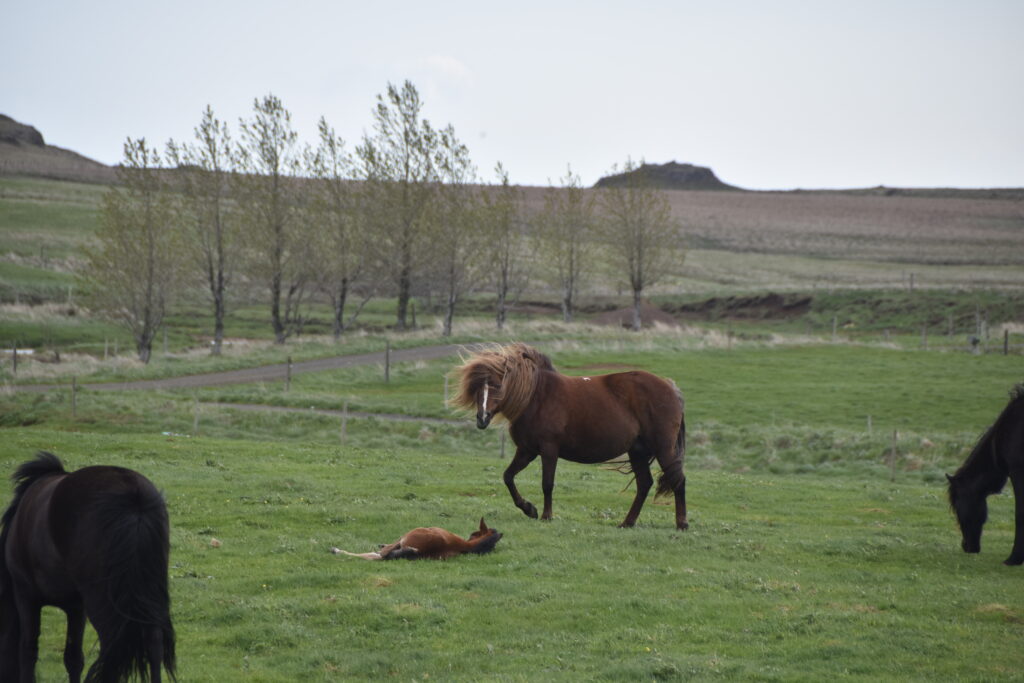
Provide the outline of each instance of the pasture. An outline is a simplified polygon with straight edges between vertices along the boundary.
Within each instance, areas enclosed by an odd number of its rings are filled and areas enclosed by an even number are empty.
[[[1020,570],[1001,565],[1012,543],[1012,495],[994,496],[980,556],[964,555],[945,498],[943,471],[952,471],[1003,405],[1020,358],[837,345],[708,347],[673,335],[646,333],[640,336],[541,344],[564,373],[589,374],[637,366],[677,379],[687,398],[690,531],[674,530],[670,505],[648,501],[635,530],[616,528],[632,498],[627,476],[594,466],[560,463],[552,523],[530,520],[514,508],[501,481],[500,431],[463,425],[351,420],[341,445],[338,419],[307,408],[336,408],[343,399],[372,412],[452,417],[442,405],[442,376],[455,360],[397,366],[388,385],[374,366],[296,376],[289,391],[274,383],[177,393],[81,393],[75,417],[64,392],[3,397],[0,466],[6,473],[38,449],[55,451],[73,468],[101,462],[139,469],[165,491],[172,522],[171,587],[182,681],[338,680],[379,676],[423,680],[612,680],[708,678],[786,680],[917,678],[1015,679],[1024,664]],[[493,554],[441,562],[373,563],[329,554],[332,546],[363,553],[417,526],[437,525],[466,536],[482,517],[505,535]],[[48,610],[41,647],[40,680],[62,674],[63,616]],[[304,408],[296,413],[252,413],[211,404],[240,401]],[[524,496],[538,502],[540,473],[537,462],[518,476]],[[893,428],[901,431],[895,468],[888,459]]]
[[[453,338],[439,340],[437,309],[421,299],[417,332],[393,334],[394,299],[374,299],[339,344],[327,339],[329,309],[315,303],[304,336],[275,346],[257,289],[237,292],[229,308],[224,356],[207,354],[212,319],[199,298],[176,305],[146,367],[131,358],[130,335],[81,307],[74,272],[96,226],[103,186],[6,177],[0,180],[0,343],[37,350],[14,374],[6,357],[0,367],[0,474],[7,476],[38,449],[57,453],[71,469],[99,463],[138,469],[166,493],[171,521],[171,589],[181,681],[418,680],[949,679],[1018,680],[1024,667],[1022,569],[1002,566],[1013,540],[1012,493],[992,497],[980,555],[966,555],[946,501],[944,473],[954,471],[1023,377],[1019,348],[1022,311],[1019,216],[1010,201],[967,196],[672,192],[673,209],[684,222],[689,249],[683,270],[651,294],[652,302],[687,325],[635,333],[586,323],[624,304],[613,274],[592,273],[576,324],[557,323],[557,295],[546,289],[528,292],[501,335],[493,330],[492,297],[479,293],[461,303]],[[634,530],[617,529],[633,497],[628,477],[598,466],[559,463],[551,523],[530,520],[514,507],[501,480],[513,452],[498,423],[481,432],[445,407],[444,378],[457,358],[397,364],[384,383],[382,363],[243,384],[174,391],[79,391],[72,402],[69,384],[161,378],[352,354],[438,344],[513,341],[534,343],[566,374],[587,375],[637,368],[675,379],[686,396],[689,531],[675,531],[669,501],[649,499]],[[505,535],[493,553],[445,562],[369,562],[330,554],[332,546],[363,553],[417,526],[440,526],[465,537],[482,518]],[[48,607],[41,641],[40,680],[60,680],[64,617]],[[540,465],[537,461],[516,478],[523,495],[540,503]],[[805,301],[797,312],[778,315],[773,303],[742,303],[767,298]],[[57,384],[46,393],[12,392],[9,386]],[[967,352],[973,334],[984,338],[977,356]],[[528,204],[542,201],[542,188],[528,188]],[[344,420],[341,407],[374,417]],[[95,636],[88,630],[87,659],[95,658]],[[1010,355],[1001,355],[1004,330],[1009,334]]]

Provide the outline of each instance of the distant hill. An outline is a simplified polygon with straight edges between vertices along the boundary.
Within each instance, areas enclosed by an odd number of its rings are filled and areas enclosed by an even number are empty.
[[[672,161],[664,164],[643,164],[638,168],[628,173],[617,174],[603,177],[595,184],[595,188],[613,187],[620,186],[628,182],[634,176],[642,177],[653,186],[662,189],[697,190],[726,190],[735,191],[743,189],[721,182],[710,168]]]
[[[113,168],[66,149],[46,144],[42,134],[32,126],[20,123],[0,113],[0,175],[19,175],[98,183],[116,182],[116,175]]]

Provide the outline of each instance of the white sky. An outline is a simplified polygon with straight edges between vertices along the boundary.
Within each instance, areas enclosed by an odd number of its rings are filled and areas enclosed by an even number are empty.
[[[271,92],[283,99],[303,140],[314,143],[317,119],[324,115],[353,148],[370,125],[375,98],[391,82],[414,81],[425,103],[424,116],[437,125],[454,124],[485,180],[492,180],[494,163],[501,160],[517,184],[544,185],[563,176],[569,163],[588,186],[628,156],[658,163],[673,160],[710,166],[723,181],[753,189],[894,186],[1024,187],[1024,0],[896,0],[540,2],[401,2],[186,0],[159,2],[132,0],[6,0],[0,13],[0,112],[40,129],[47,141],[109,164],[118,162],[127,135],[158,143],[189,138],[207,103],[236,131],[239,117],[248,117],[254,99]]]

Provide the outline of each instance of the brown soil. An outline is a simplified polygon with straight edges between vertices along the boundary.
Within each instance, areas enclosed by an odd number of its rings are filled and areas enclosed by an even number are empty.
[[[600,314],[592,319],[595,324],[631,328],[633,323],[633,307],[627,307]],[[641,321],[642,327],[650,327],[657,323],[669,326],[678,326],[678,323],[672,315],[648,303],[643,303],[641,307]]]

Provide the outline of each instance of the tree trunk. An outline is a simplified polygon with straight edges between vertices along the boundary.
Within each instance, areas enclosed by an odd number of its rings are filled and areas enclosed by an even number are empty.
[[[443,336],[447,337],[451,336],[456,302],[457,297],[453,278],[449,283],[449,288],[445,312],[443,327]]]
[[[642,326],[641,309],[641,301],[642,289],[633,289],[633,310],[632,331],[640,331]]]
[[[271,282],[271,306],[272,326],[275,336],[275,342],[278,344],[284,344],[286,339],[286,332],[281,315],[281,277],[279,273],[275,273]]]
[[[210,353],[215,356],[220,356],[222,352],[223,339],[224,335],[224,325],[225,309],[223,288],[214,296],[214,311],[215,315],[214,328],[214,342]]]
[[[396,325],[397,330],[404,331],[407,327],[407,314],[410,298],[411,300],[411,282],[410,271],[408,267],[403,267],[399,280],[398,303]]]
[[[563,290],[562,305],[563,321],[567,323],[571,323],[573,318],[573,312],[572,289],[571,285],[566,285]]]
[[[501,288],[498,293],[497,309],[496,314],[496,326],[499,331],[503,330],[506,321],[507,313],[507,293],[505,288]]]
[[[333,333],[335,342],[339,341],[341,336],[344,331],[344,313],[347,297],[348,283],[347,278],[342,278],[339,288],[335,297],[333,297],[334,309]]]

